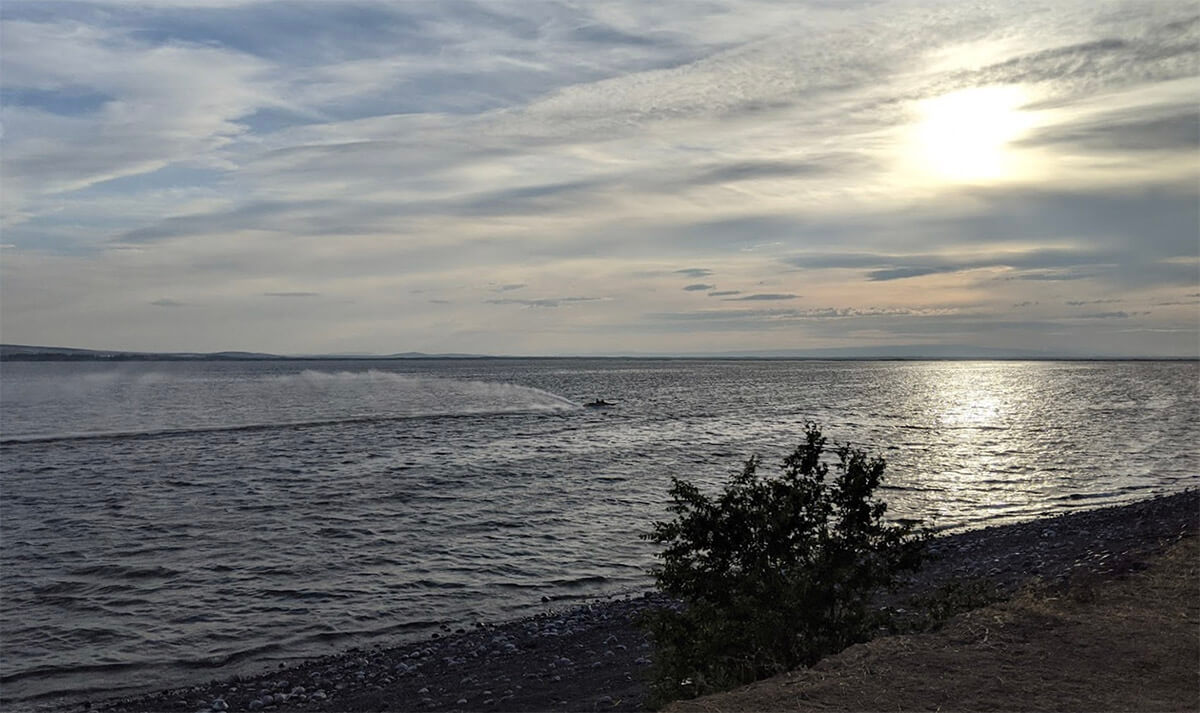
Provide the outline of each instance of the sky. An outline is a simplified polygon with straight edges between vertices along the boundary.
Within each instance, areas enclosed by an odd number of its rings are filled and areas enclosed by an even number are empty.
[[[1193,2],[903,2],[715,0],[306,2],[124,0],[75,2],[5,0],[0,11],[0,340],[7,343],[156,351],[252,350],[286,354],[428,352],[552,355],[711,353],[954,345],[1063,354],[1200,356],[1200,6]]]

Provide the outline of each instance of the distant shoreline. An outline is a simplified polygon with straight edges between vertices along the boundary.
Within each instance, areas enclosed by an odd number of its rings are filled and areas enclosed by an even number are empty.
[[[758,362],[808,361],[819,362],[1122,362],[1198,362],[1200,356],[1179,357],[1165,356],[1123,357],[1085,356],[766,356],[740,355],[618,356],[523,356],[501,355],[449,355],[427,354],[373,356],[348,355],[295,356],[275,355],[227,355],[218,353],[197,355],[127,353],[40,353],[0,353],[0,362],[94,362],[105,363],[128,362],[347,362],[476,361],[514,361],[518,360],[573,361],[600,361],[735,361]]]

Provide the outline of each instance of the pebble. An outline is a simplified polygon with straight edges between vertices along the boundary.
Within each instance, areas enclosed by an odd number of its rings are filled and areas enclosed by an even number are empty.
[[[226,711],[229,707],[227,703],[222,699],[218,698],[212,702],[211,707],[212,711]]]

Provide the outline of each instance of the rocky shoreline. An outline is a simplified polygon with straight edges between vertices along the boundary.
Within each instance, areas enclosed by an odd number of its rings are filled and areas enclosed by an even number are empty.
[[[93,710],[132,713],[138,711],[372,711],[395,710],[448,711],[641,710],[646,690],[644,679],[653,650],[633,621],[640,611],[668,603],[658,594],[648,593],[590,603],[579,607],[500,624],[479,624],[420,642],[389,648],[360,649],[304,662],[265,674],[83,705]],[[983,579],[1002,592],[1011,593],[1034,577],[1051,583],[1079,576],[1111,577],[1143,567],[1147,559],[1200,527],[1200,491],[1189,491],[1126,504],[938,537],[930,544],[931,560],[888,600],[896,603],[957,579]]]

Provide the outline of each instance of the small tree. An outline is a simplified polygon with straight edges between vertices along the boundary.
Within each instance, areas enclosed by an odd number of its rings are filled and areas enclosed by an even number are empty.
[[[673,521],[655,523],[645,538],[665,547],[659,555],[662,565],[653,571],[660,589],[680,600],[682,607],[655,610],[642,621],[656,643],[655,695],[660,701],[720,690],[814,662],[823,656],[865,639],[871,627],[867,604],[872,591],[892,584],[898,573],[918,567],[929,532],[911,521],[884,524],[885,503],[873,499],[885,471],[885,462],[847,445],[835,449],[834,477],[827,480],[829,466],[824,460],[826,439],[815,424],[807,423],[804,442],[784,459],[780,478],[760,478],[758,457],[750,457],[741,473],[731,478],[718,498],[709,498],[691,483],[673,478],[671,490]]]

